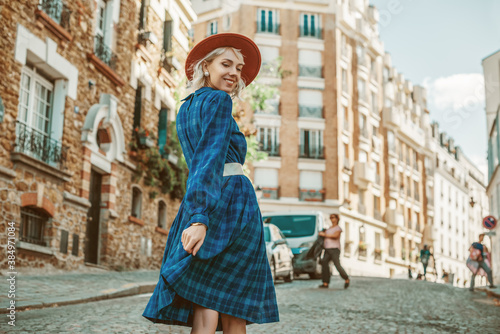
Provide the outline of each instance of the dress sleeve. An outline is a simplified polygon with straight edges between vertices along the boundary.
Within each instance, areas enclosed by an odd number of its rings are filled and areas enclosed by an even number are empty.
[[[201,135],[197,146],[193,153],[192,162],[188,179],[185,200],[190,212],[190,217],[188,225],[195,222],[199,222],[204,224],[209,228],[209,215],[215,208],[220,198],[223,175],[224,164],[229,145],[231,133],[232,109],[232,101],[229,95],[223,91],[215,90],[208,99],[203,110],[201,110],[202,116]]]

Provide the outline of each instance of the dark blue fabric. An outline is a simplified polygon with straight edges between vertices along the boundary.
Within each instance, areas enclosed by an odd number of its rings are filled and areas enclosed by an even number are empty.
[[[247,147],[245,138],[232,116],[232,101],[229,95],[222,91],[205,87],[186,97],[177,116],[177,132],[190,173],[187,183],[187,191],[170,230],[163,258],[159,281],[142,316],[154,322],[192,326],[193,303],[227,314],[246,319],[248,323],[265,323],[279,321],[279,317],[274,287],[266,254],[262,218],[252,184],[245,175],[223,176],[224,164],[234,162],[244,164]],[[181,243],[182,232],[193,222],[201,222],[208,226],[206,238],[196,257],[185,252]]]

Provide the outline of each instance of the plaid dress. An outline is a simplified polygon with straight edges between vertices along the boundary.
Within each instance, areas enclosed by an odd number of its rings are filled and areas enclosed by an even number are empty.
[[[187,97],[181,107],[177,117],[177,132],[190,172],[187,184],[187,191],[169,233],[158,283],[143,314],[150,321],[170,324],[192,326],[193,303],[246,320],[250,323],[279,322],[279,317],[274,287],[265,248],[262,218],[252,184],[245,175],[223,176],[224,163],[236,163],[244,164],[247,147],[245,138],[232,116],[232,100],[227,93],[204,86]],[[208,229],[204,243],[195,257],[184,251],[181,242],[182,232],[194,222],[207,224]],[[221,330],[220,316],[218,330]]]

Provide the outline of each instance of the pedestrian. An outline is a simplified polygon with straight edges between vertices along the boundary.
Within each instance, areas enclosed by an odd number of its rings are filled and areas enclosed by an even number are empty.
[[[493,283],[492,271],[490,265],[488,257],[489,253],[487,247],[483,243],[484,238],[484,234],[479,234],[479,242],[474,242],[469,248],[470,255],[466,263],[467,267],[471,270],[472,274],[469,291],[474,291],[475,279],[478,274],[481,276],[486,276],[490,284],[490,288],[497,288]]]
[[[332,261],[340,275],[344,280],[344,288],[348,288],[350,282],[349,277],[343,268],[340,263],[340,237],[342,230],[339,225],[339,214],[331,214],[330,219],[332,223],[331,227],[325,231],[318,232],[319,237],[324,237],[324,253],[322,261],[322,278],[323,284],[318,287],[323,288],[328,288],[330,281],[331,275],[329,263]]]
[[[426,276],[427,268],[429,261],[430,257],[433,256],[429,249],[428,250],[428,245],[424,245],[424,247],[420,252],[420,259],[423,266],[424,271],[423,276],[424,280],[426,280]]]
[[[414,278],[413,277],[411,265],[408,265],[408,277],[410,280]]]
[[[253,41],[243,35],[231,33],[221,33],[206,38],[197,44],[188,55],[185,67],[190,86],[194,92],[184,99],[177,116],[176,129],[189,170],[186,193],[170,230],[162,262],[159,281],[143,314],[148,319],[155,322],[192,327],[191,333],[215,333],[216,329],[227,333],[246,333],[246,324],[277,322],[279,318],[274,286],[265,248],[263,223],[254,188],[250,180],[244,175],[243,170],[247,148],[245,137],[232,116],[233,99],[238,97],[243,88],[251,83],[259,72],[261,61],[259,49]]]

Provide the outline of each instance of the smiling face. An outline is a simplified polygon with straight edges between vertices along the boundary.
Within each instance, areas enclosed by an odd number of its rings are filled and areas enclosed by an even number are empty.
[[[215,58],[212,62],[203,64],[203,68],[204,72],[208,72],[209,74],[207,82],[209,87],[227,92],[229,95],[234,90],[241,78],[241,74],[244,63],[241,58],[240,60],[232,49],[228,48],[225,52]]]

